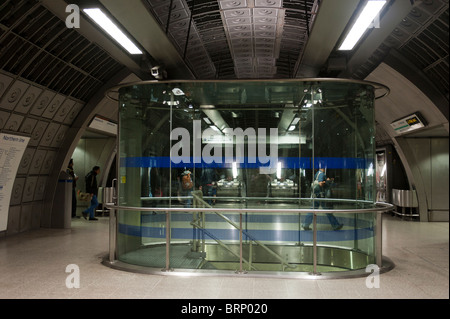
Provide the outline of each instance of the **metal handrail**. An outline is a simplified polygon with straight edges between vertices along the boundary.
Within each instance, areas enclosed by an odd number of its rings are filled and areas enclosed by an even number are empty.
[[[379,207],[368,208],[346,209],[324,209],[320,208],[316,209],[312,208],[290,209],[276,208],[278,209],[262,208],[211,208],[199,208],[177,207],[143,207],[121,206],[114,205],[113,203],[105,203],[106,207],[110,209],[113,209],[129,211],[173,212],[186,212],[186,213],[202,211],[205,212],[244,213],[244,212],[251,213],[322,213],[362,213],[385,212],[395,208],[392,204],[381,202],[376,202],[375,205]]]
[[[170,216],[171,212],[208,212],[215,213],[220,212],[235,213],[239,213],[241,222],[243,213],[313,213],[313,275],[320,275],[317,271],[317,214],[326,213],[336,213],[340,214],[347,213],[377,213],[376,225],[377,247],[377,266],[382,267],[382,243],[381,238],[382,230],[381,213],[391,210],[394,206],[391,204],[381,202],[377,202],[373,208],[357,209],[269,209],[263,208],[259,209],[251,208],[239,208],[235,209],[227,208],[197,208],[175,207],[138,207],[120,206],[113,203],[104,203],[107,208],[110,209],[110,262],[112,263],[116,261],[117,220],[115,210],[130,211],[145,211],[156,212],[158,211],[166,213],[166,228],[170,230]],[[166,231],[166,267],[163,271],[170,271],[170,231]],[[248,261],[243,259],[242,252],[242,226],[239,227],[240,235],[240,273],[242,273],[242,261],[250,264]]]
[[[241,229],[240,225],[236,224],[227,217],[223,215],[223,214],[216,211],[215,214],[217,215],[223,219],[228,223],[238,230],[245,234],[250,240],[254,242],[260,246],[272,255],[281,262],[282,265],[287,267],[290,268],[295,268],[295,266],[293,266],[288,263],[280,256],[270,249],[265,245],[261,242],[257,240],[247,233],[242,230]],[[195,194],[192,194],[195,199],[207,207],[212,208],[212,206],[207,203],[201,198]]]
[[[109,88],[105,93],[105,97],[114,102],[118,102],[119,100],[116,96],[112,96],[112,94],[118,94],[121,88],[139,85],[156,84],[178,84],[188,82],[189,84],[196,83],[223,83],[230,82],[234,84],[239,83],[260,82],[258,83],[271,82],[274,80],[272,79],[246,79],[242,80],[166,80],[164,81],[152,80],[131,82],[125,83]],[[286,83],[297,83],[304,82],[321,83],[325,82],[338,83],[353,83],[373,86],[375,90],[383,90],[382,94],[374,98],[376,99],[380,99],[390,94],[390,88],[382,84],[376,82],[354,79],[332,78],[297,78],[295,79],[279,79],[279,81]]]

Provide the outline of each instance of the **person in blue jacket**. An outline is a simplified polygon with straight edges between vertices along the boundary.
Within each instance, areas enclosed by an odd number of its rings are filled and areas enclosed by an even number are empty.
[[[327,210],[330,206],[327,203],[327,201],[320,200],[316,200],[316,198],[331,198],[331,192],[332,180],[326,177],[325,170],[324,168],[320,168],[316,173],[314,177],[314,181],[312,187],[312,195],[314,206],[313,204],[314,209],[318,209],[321,207]],[[332,213],[327,213],[326,215],[330,222],[334,230],[340,230],[343,226]],[[312,212],[306,216],[306,217],[302,226],[304,230],[311,230],[310,225],[312,222],[313,216]]]

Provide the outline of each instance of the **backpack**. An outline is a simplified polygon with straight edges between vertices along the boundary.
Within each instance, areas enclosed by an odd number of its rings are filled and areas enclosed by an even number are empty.
[[[182,176],[181,183],[182,189],[187,190],[192,189],[193,185],[193,183],[191,177],[191,173],[187,173]]]

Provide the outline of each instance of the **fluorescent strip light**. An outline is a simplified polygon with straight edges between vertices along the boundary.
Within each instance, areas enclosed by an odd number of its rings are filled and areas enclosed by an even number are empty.
[[[123,47],[131,54],[142,54],[142,51],[134,44],[132,42],[101,10],[97,8],[91,9],[83,9],[84,12],[105,31]]]
[[[297,125],[300,119],[301,118],[298,117],[294,118],[294,119],[291,124],[291,125],[295,125],[293,126]]]
[[[237,163],[235,162],[233,162],[232,165],[232,171],[233,179],[236,179],[238,175],[237,167]]]
[[[288,130],[289,131],[293,131],[297,128],[295,127],[297,126],[293,125],[289,127]]]
[[[217,132],[221,133],[220,129],[214,125],[211,125],[210,128]]]
[[[277,164],[277,171],[276,173],[277,179],[281,179],[281,174],[282,164],[283,163],[279,162]]]
[[[356,44],[379,13],[384,6],[386,2],[385,0],[370,0],[366,5],[342,44],[338,50],[352,50]]]

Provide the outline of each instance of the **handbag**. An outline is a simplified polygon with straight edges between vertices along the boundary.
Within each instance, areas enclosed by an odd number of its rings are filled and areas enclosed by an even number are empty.
[[[90,201],[91,199],[91,194],[89,193],[79,192],[78,195],[78,199],[81,201]]]

